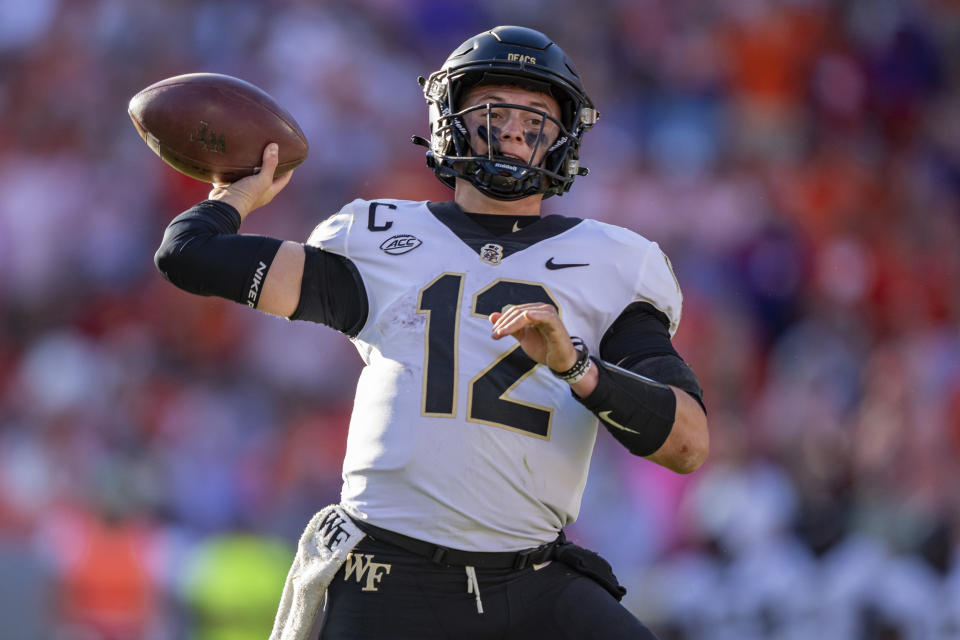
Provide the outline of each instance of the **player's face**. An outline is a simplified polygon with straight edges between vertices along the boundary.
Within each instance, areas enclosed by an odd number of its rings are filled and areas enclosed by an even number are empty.
[[[493,148],[493,155],[513,157],[525,163],[537,165],[542,161],[548,149],[558,139],[559,127],[555,121],[542,116],[542,111],[558,121],[560,114],[558,103],[552,96],[518,87],[501,85],[483,85],[467,91],[460,109],[496,103],[506,103],[527,107],[532,110],[503,107],[480,108],[464,114],[463,119],[470,135],[470,143],[476,155],[488,155],[488,134]]]

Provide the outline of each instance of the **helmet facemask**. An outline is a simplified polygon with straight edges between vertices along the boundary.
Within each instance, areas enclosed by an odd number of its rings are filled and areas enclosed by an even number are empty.
[[[447,149],[447,153],[433,154],[446,175],[466,179],[484,193],[501,200],[514,200],[545,192],[551,185],[565,182],[562,171],[572,136],[560,120],[542,109],[511,103],[493,102],[471,105],[449,114],[439,116],[433,126],[435,148]],[[507,126],[507,120],[518,120],[509,125],[523,137],[525,144],[523,154],[504,151],[502,139],[502,127]]]

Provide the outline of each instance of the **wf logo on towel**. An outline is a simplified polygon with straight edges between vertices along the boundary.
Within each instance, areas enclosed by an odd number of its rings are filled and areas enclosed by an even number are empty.
[[[350,537],[351,531],[345,528],[346,519],[339,514],[336,510],[331,510],[319,524],[318,529],[320,533],[322,541],[327,550],[332,552],[345,540]]]

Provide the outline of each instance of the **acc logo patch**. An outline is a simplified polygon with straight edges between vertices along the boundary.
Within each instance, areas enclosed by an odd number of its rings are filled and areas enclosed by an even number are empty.
[[[389,238],[382,243],[379,248],[385,252],[392,255],[398,255],[406,253],[420,246],[423,242],[414,236],[407,234],[396,235]]]

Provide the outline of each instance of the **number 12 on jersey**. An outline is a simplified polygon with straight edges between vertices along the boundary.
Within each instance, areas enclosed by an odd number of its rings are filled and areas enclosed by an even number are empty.
[[[457,408],[458,362],[460,335],[460,312],[463,299],[464,273],[443,273],[419,291],[417,312],[427,315],[425,355],[421,412],[426,416],[455,418]],[[539,366],[516,345],[497,358],[472,379],[468,385],[467,420],[503,428],[542,439],[548,439],[552,417],[552,408],[507,398],[508,394]],[[542,301],[560,308],[543,284],[507,279],[497,279],[473,295],[470,309],[473,316],[484,318],[508,305]]]

